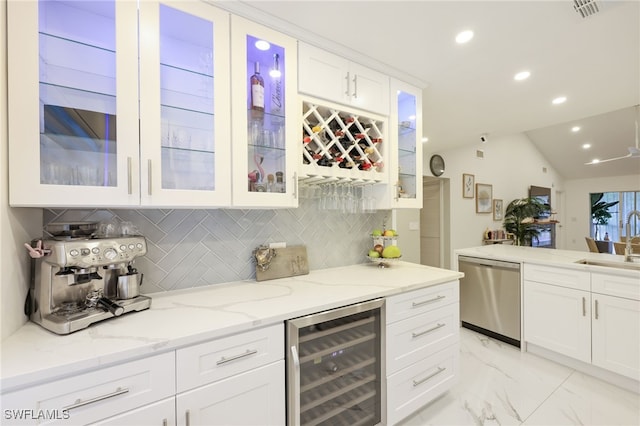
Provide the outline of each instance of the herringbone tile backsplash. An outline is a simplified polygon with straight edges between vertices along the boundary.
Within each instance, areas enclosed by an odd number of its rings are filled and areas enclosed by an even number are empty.
[[[344,214],[337,211],[321,211],[312,200],[301,200],[299,208],[270,210],[196,209],[102,209],[44,210],[44,224],[53,222],[94,221],[131,222],[147,238],[148,254],[135,260],[135,265],[144,275],[141,293],[151,293],[188,288],[255,278],[255,265],[252,258],[252,252],[257,246],[271,242],[286,242],[287,246],[306,245],[310,269],[319,269],[365,262],[367,253],[372,242],[369,236],[372,229],[381,228],[385,218],[390,224],[390,211],[379,211],[373,214]]]

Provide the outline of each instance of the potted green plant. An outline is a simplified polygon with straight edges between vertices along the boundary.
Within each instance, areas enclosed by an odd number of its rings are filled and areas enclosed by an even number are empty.
[[[594,226],[594,240],[600,240],[599,231],[599,225],[607,225],[609,220],[612,216],[608,209],[611,207],[617,205],[620,201],[611,202],[607,202],[603,201],[604,193],[590,193],[591,203],[591,212],[592,222]]]
[[[505,210],[503,225],[506,232],[514,234],[515,238],[515,245],[526,246],[530,246],[533,239],[538,237],[539,231],[535,224],[535,219],[545,212],[549,211],[549,206],[541,202],[536,197],[525,197],[527,198],[515,199],[509,203]]]

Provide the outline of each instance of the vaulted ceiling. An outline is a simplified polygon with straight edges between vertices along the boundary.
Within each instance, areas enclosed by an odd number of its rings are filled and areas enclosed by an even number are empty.
[[[438,152],[479,142],[480,135],[487,134],[489,139],[516,133],[525,133],[560,174],[566,179],[634,174],[640,174],[640,158],[587,166],[583,164],[591,159],[624,156],[635,142],[633,106],[640,104],[640,1],[589,0],[599,11],[585,18],[575,10],[573,1],[300,1],[247,1],[242,3],[290,24],[299,38],[328,40],[326,47],[342,52],[357,51],[356,62],[367,61],[366,65],[391,73],[397,70],[424,85],[424,133],[429,139],[424,148],[429,152]],[[475,37],[466,45],[456,45],[454,35],[465,29],[473,29]],[[526,81],[514,81],[514,73],[528,69],[532,74]],[[551,100],[566,95],[567,101],[560,105],[552,105]],[[573,134],[569,128],[580,124],[581,131]],[[586,142],[591,144],[590,151],[580,148]]]

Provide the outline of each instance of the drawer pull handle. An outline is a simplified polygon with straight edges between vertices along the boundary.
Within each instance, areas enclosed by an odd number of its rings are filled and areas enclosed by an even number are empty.
[[[437,297],[425,301],[419,302],[413,302],[412,304],[412,308],[414,308],[422,306],[426,304],[432,303],[440,300],[445,298],[447,296],[443,296],[439,295]]]
[[[441,328],[445,326],[447,324],[444,324],[438,323],[436,326],[424,331],[417,333],[412,333],[412,338],[416,338],[432,332]]]
[[[446,368],[440,367],[439,366],[437,371],[422,379],[418,381],[414,380],[413,382],[413,386],[416,387],[427,381],[432,378],[446,370]]]
[[[256,354],[259,351],[255,349],[253,350],[247,349],[246,352],[236,355],[231,356],[227,358],[223,357],[215,364],[220,365],[246,357]]]
[[[63,406],[63,410],[70,410],[110,398],[130,392],[128,388],[124,388],[118,387],[114,392],[104,395],[82,401],[81,399],[77,399],[74,404],[64,407]]]
[[[582,297],[582,309],[583,317],[587,316],[586,315],[586,301],[585,297]]]
[[[596,320],[599,319],[598,306],[598,301],[596,298],[595,303],[595,318]]]

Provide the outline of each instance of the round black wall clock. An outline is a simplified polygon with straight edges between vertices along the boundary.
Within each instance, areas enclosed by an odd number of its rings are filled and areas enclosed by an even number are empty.
[[[429,165],[432,174],[437,177],[442,175],[444,173],[445,169],[445,163],[441,155],[433,155],[430,159]]]

